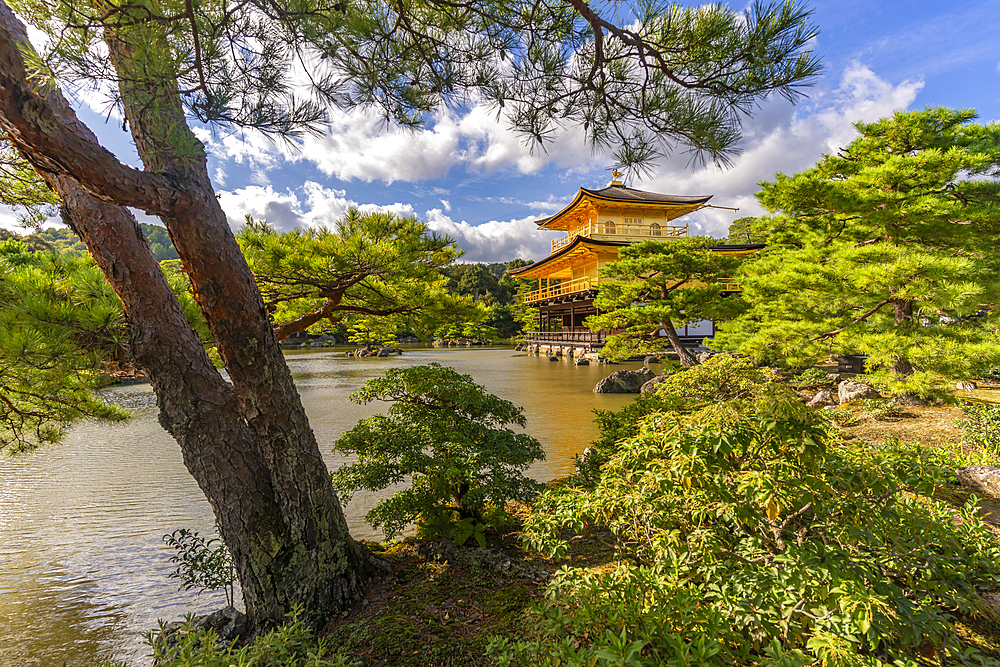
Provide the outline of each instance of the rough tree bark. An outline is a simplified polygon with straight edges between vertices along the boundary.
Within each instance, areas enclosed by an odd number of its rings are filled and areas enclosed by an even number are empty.
[[[156,137],[182,136],[188,145],[201,146],[186,125],[178,96],[157,92],[158,109],[150,116],[136,110],[150,102],[125,89],[126,111],[146,173],[127,167],[102,148],[57,92],[44,93],[28,81],[17,43],[27,43],[24,27],[0,0],[0,127],[63,198],[68,221],[76,228],[122,300],[136,333],[132,344],[137,363],[147,372],[157,394],[161,422],[180,444],[186,464],[215,508],[224,540],[234,554],[250,615],[259,628],[279,623],[295,603],[305,606],[309,621],[318,622],[361,598],[364,580],[380,569],[380,563],[350,538],[344,516],[252,276],[227,224],[208,177],[204,152],[177,157]],[[120,206],[135,206],[163,218],[232,378],[232,387],[223,382],[196,340],[131,215]],[[127,46],[109,40],[118,68],[128,67]]]

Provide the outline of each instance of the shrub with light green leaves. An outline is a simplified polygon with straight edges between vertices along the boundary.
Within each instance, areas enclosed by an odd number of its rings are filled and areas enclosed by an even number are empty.
[[[963,441],[969,446],[983,450],[988,454],[1000,460],[1000,405],[977,403],[961,400],[959,404],[966,417],[956,422],[963,431]]]
[[[369,417],[341,436],[335,446],[339,451],[356,454],[359,460],[332,473],[334,485],[346,500],[358,489],[377,491],[408,480],[410,486],[377,503],[365,520],[391,538],[414,520],[424,533],[452,539],[460,544],[471,538],[484,545],[483,531],[507,521],[506,502],[531,500],[542,486],[523,475],[524,468],[545,456],[539,442],[527,434],[514,432],[509,425],[526,426],[522,408],[490,394],[468,376],[434,363],[426,366],[389,370],[384,377],[370,380],[349,398],[360,405],[376,400],[392,402],[386,414]]]
[[[336,652],[324,638],[317,638],[314,631],[300,620],[301,609],[295,609],[289,616],[289,620],[285,624],[258,637],[251,643],[238,649],[235,644],[221,642],[213,631],[194,631],[192,618],[178,631],[177,642],[170,647],[159,637],[149,637],[153,650],[152,663],[160,667],[354,667],[355,663],[349,658]]]
[[[980,664],[982,656],[958,639],[952,626],[959,615],[973,615],[983,609],[980,594],[1000,585],[1000,550],[971,503],[958,511],[933,499],[935,485],[945,483],[951,470],[946,461],[918,446],[891,442],[877,449],[843,445],[831,437],[821,415],[810,411],[785,391],[760,387],[757,398],[704,404],[683,413],[647,415],[637,435],[622,441],[593,486],[569,484],[542,494],[523,530],[527,546],[552,558],[563,557],[574,535],[590,534],[615,546],[618,566],[600,571],[564,567],[550,583],[545,600],[532,610],[536,636],[519,642],[496,639],[489,650],[500,665],[879,665],[913,665],[929,656],[955,664]]]

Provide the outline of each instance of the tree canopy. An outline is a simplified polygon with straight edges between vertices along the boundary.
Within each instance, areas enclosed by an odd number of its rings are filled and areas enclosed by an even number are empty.
[[[684,366],[693,366],[698,362],[682,345],[675,327],[716,317],[725,309],[724,286],[720,281],[734,274],[738,262],[736,258],[713,251],[711,247],[721,242],[707,237],[693,237],[666,241],[642,241],[623,248],[619,251],[618,260],[602,268],[595,305],[602,313],[587,319],[586,325],[593,330],[622,330],[609,337],[601,354],[612,359],[622,359],[657,351],[662,348],[662,341],[653,333],[662,327],[671,346]]]
[[[126,325],[118,300],[97,268],[87,259],[66,257],[47,252],[34,252],[20,239],[0,240],[0,452],[24,450],[57,439],[63,427],[79,418],[124,419],[125,413],[96,399],[89,391],[106,383],[100,374],[100,362],[120,352]]]
[[[758,198],[773,215],[755,221],[756,233],[766,236],[768,247],[757,260],[744,264],[740,280],[749,311],[723,329],[715,341],[724,348],[744,352],[762,360],[783,359],[791,365],[807,364],[829,353],[869,354],[871,367],[881,367],[880,378],[894,393],[929,396],[937,374],[964,375],[977,365],[994,363],[998,356],[996,310],[1000,282],[997,278],[1000,207],[1000,126],[974,124],[975,112],[937,108],[914,112],[900,112],[876,122],[856,124],[860,136],[838,154],[824,156],[815,167],[790,177],[779,173],[772,182],[763,182]]]
[[[347,316],[374,317],[430,315],[430,311],[462,309],[460,303],[444,291],[442,269],[451,265],[462,253],[450,238],[431,232],[422,222],[388,213],[363,213],[353,208],[331,228],[301,228],[279,233],[265,222],[250,219],[236,235],[275,323],[275,333],[279,340],[324,321],[335,322]]]

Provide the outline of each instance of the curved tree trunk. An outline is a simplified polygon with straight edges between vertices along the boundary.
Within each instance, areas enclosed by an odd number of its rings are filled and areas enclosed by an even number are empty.
[[[76,117],[58,91],[41,98],[27,79],[17,43],[27,43],[23,27],[0,0],[0,112],[0,125],[66,202],[67,220],[77,229],[122,300],[136,333],[132,344],[137,363],[147,372],[157,394],[161,423],[180,443],[186,464],[215,508],[224,540],[234,554],[251,617],[260,628],[281,622],[294,605],[303,605],[310,621],[319,622],[361,598],[364,580],[383,565],[350,538],[344,516],[252,276],[228,226],[208,178],[204,153],[177,155],[175,140],[201,147],[186,125],[176,90],[123,89],[127,113],[139,152],[149,172],[138,172],[118,163]],[[232,387],[223,382],[197,342],[132,216],[121,207],[98,198],[140,205],[164,219],[233,381]],[[128,50],[109,38],[115,65],[128,71]]]
[[[672,323],[669,319],[665,319],[663,325],[667,338],[673,349],[678,355],[681,365],[686,368],[690,368],[698,365],[698,361],[683,345]]]

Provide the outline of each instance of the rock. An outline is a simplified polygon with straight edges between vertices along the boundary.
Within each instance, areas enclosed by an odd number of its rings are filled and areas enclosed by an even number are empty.
[[[555,356],[550,356],[549,359],[549,361],[559,361],[559,357]]]
[[[643,394],[654,392],[657,384],[661,383],[671,376],[668,374],[660,374],[662,375],[657,375],[643,384],[640,389],[640,393]]]
[[[590,361],[586,358],[581,356],[581,357],[576,358],[575,363],[578,366],[588,366],[590,365]]]
[[[647,356],[644,360],[644,364],[648,365],[649,364],[655,363],[659,363],[659,360],[656,358],[651,356]]]
[[[962,484],[980,493],[1000,498],[1000,467],[977,465],[960,468],[956,470],[956,476]]]
[[[615,371],[598,383],[593,390],[596,393],[638,393],[644,383],[654,378],[654,374],[649,368],[643,368],[635,371],[627,370]]]
[[[977,388],[976,383],[969,381],[960,381],[956,383],[956,389],[963,391],[970,392],[974,392]]]
[[[589,459],[593,458],[597,453],[597,449],[592,446],[588,446],[580,456],[579,461],[581,465],[586,465]]]
[[[866,398],[878,397],[877,391],[869,385],[845,380],[838,385],[838,395],[839,403],[843,404],[849,402]]]
[[[822,389],[807,403],[808,407],[817,408],[835,404],[835,401],[830,390],[826,389]]]
[[[838,373],[827,373],[827,377],[830,382],[837,383],[841,381],[841,375]]]
[[[394,350],[393,348],[385,347],[378,351],[377,357],[388,357]]]
[[[699,364],[705,363],[707,360],[713,356],[713,353],[708,351],[703,351],[698,353],[695,357]]]
[[[521,352],[519,351],[524,351],[525,348],[523,344],[517,344],[514,349],[516,351]]]
[[[191,630],[196,633],[210,629],[214,630],[221,644],[228,644],[244,636],[248,629],[248,621],[246,615],[240,612],[230,605],[222,609],[207,615],[195,618]],[[161,636],[156,638],[157,642],[164,641],[167,647],[177,646],[180,640],[178,633],[186,624],[182,622],[171,622],[163,625],[163,631]]]

